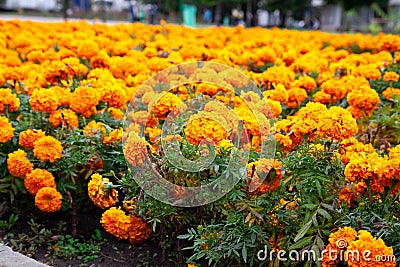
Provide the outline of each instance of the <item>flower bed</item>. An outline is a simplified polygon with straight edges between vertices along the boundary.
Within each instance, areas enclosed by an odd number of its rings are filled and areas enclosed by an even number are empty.
[[[399,213],[400,127],[398,123],[400,87],[399,79],[400,37],[393,35],[334,34],[273,29],[216,27],[196,29],[164,24],[152,26],[137,24],[106,25],[81,22],[59,23],[39,23],[15,21],[0,21],[0,199],[5,203],[0,211],[0,227],[11,229],[18,216],[29,221],[32,210],[37,218],[63,218],[68,224],[69,237],[46,238],[41,244],[49,244],[48,254],[55,257],[76,258],[79,253],[66,254],[69,243],[79,243],[74,238],[82,234],[81,215],[103,210],[102,215],[94,219],[102,224],[90,244],[96,252],[106,231],[134,251],[149,241],[161,245],[160,260],[180,265],[257,266],[263,264],[336,266],[345,262],[350,266],[373,266],[396,266],[395,256],[400,257]],[[315,257],[297,257],[305,252]],[[79,251],[86,254],[82,244]]]

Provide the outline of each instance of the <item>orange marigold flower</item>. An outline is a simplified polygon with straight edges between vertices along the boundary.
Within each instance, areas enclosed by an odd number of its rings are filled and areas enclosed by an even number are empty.
[[[263,96],[264,94],[264,98],[274,100],[283,103],[287,102],[289,98],[289,94],[285,87],[281,84],[277,84],[273,90],[268,90],[264,91]]]
[[[71,99],[71,93],[69,88],[65,88],[60,86],[54,86],[50,88],[53,91],[57,94],[59,101],[59,106],[69,106]]]
[[[345,97],[348,92],[347,93],[347,89],[342,80],[333,79],[329,79],[321,85],[321,90],[326,93],[330,95],[336,99],[341,99]]]
[[[309,76],[301,76],[298,78],[299,79],[294,81],[291,87],[300,87],[306,89],[307,91],[311,91],[315,89],[317,86],[315,79]]]
[[[306,99],[307,95],[307,94],[306,90],[298,87],[295,87],[288,90],[289,99],[284,103],[290,108],[296,108],[301,105],[302,102]]]
[[[365,252],[368,251],[368,258],[364,257],[349,257],[347,262],[350,267],[372,267],[376,266],[383,267],[395,267],[396,263],[395,258],[393,254],[393,247],[387,247],[385,243],[382,239],[378,239],[372,236],[371,233],[365,230],[359,230],[358,233],[357,240],[350,243],[347,249],[351,251],[358,251],[360,255],[366,255]]]
[[[41,210],[47,212],[55,212],[60,210],[62,206],[62,197],[61,193],[57,191],[58,190],[52,187],[44,187],[40,189],[36,192],[35,199],[35,205]]]
[[[78,117],[75,112],[69,109],[60,109],[62,110],[57,110],[51,113],[50,116],[49,120],[53,127],[57,127],[61,125],[66,126],[73,128],[73,127],[77,127],[79,122]]]
[[[0,143],[4,143],[11,140],[13,138],[14,134],[14,129],[9,121],[7,117],[1,116],[0,117]]]
[[[129,163],[133,166],[138,166],[142,165],[146,157],[147,153],[146,146],[146,142],[144,139],[140,138],[138,134],[134,132],[130,132],[128,137],[124,146],[124,154],[128,163]]]
[[[111,107],[106,111],[110,112],[113,117],[118,120],[122,120],[123,116],[124,118],[124,112],[120,109]]]
[[[201,141],[209,139],[213,141],[217,145],[221,141],[227,137],[229,127],[224,117],[220,115],[216,112],[205,112],[203,111],[191,116],[187,125],[185,129],[185,134],[189,142],[195,145],[199,145]]]
[[[149,110],[150,112],[154,112],[155,117],[161,119],[165,119],[167,114],[172,111],[182,103],[182,100],[177,96],[169,92],[168,92],[164,94],[157,100],[158,97],[155,97],[149,104]]]
[[[8,155],[7,162],[7,166],[10,173],[12,175],[16,177],[23,178],[29,173],[33,170],[33,164],[25,157],[27,156],[26,152],[20,149],[17,150],[9,154]]]
[[[347,99],[348,103],[353,107],[367,111],[371,111],[375,110],[380,102],[380,99],[378,93],[374,90],[368,87],[363,86],[358,90],[354,90],[349,93],[348,92]]]
[[[121,87],[121,85],[115,83],[113,84],[107,84],[103,86],[103,94],[101,98],[101,100],[107,103],[112,107],[116,108],[120,108],[127,103],[128,99],[125,89]]]
[[[327,136],[334,140],[340,140],[352,137],[356,134],[358,130],[358,126],[355,118],[353,118],[350,112],[343,108],[338,106],[333,106],[326,112],[322,114],[322,118],[320,124],[319,131],[323,136]]]
[[[235,110],[234,111],[240,119],[241,120],[243,121],[247,134],[254,136],[259,136],[264,135],[269,133],[270,125],[268,120],[263,113],[260,112],[256,110],[253,110],[246,106],[242,106],[238,108],[233,109]]]
[[[320,114],[324,114],[327,110],[326,106],[320,103],[309,102],[305,107],[301,108],[295,116],[296,120],[294,124],[291,128],[295,136],[302,139],[305,135],[314,133],[320,126],[322,118]],[[316,136],[314,135],[309,137],[312,138]]]
[[[16,95],[12,93],[11,89],[5,88],[0,88],[0,114],[4,114],[6,108],[11,112],[17,111],[20,105],[20,101],[18,97]]]
[[[56,185],[55,180],[52,174],[46,170],[37,168],[39,169],[37,169],[32,170],[29,174],[27,174],[25,180],[24,178],[24,183],[25,187],[30,194],[35,196],[39,189],[46,187],[56,188]]]
[[[280,102],[270,99],[264,99],[266,100],[261,100],[254,105],[254,109],[258,111],[263,114],[267,118],[276,118],[280,115],[282,111],[282,107]]]
[[[45,135],[45,134],[42,130],[28,129],[29,130],[22,131],[19,136],[19,143],[21,146],[32,150],[34,147],[34,143],[42,137],[46,136]]]
[[[44,162],[47,161],[54,162],[62,157],[63,148],[60,141],[50,136],[44,136],[37,140],[34,144],[34,148],[33,150],[34,156]]]
[[[101,220],[101,223],[107,232],[113,235],[119,239],[128,239],[131,243],[135,244],[139,244],[149,239],[152,233],[151,229],[143,219],[139,217],[130,215],[128,216],[119,208],[112,207],[103,213]]]
[[[397,72],[393,72],[389,71],[391,72],[386,72],[383,77],[384,81],[389,82],[397,82],[399,79],[399,74],[395,73]]]
[[[97,55],[100,49],[99,48],[98,44],[94,41],[90,39],[86,40],[83,40],[78,42],[77,47],[77,53],[79,57],[81,57],[89,59]]]
[[[100,100],[101,96],[97,91],[95,88],[87,86],[81,86],[77,88],[76,88],[74,92],[71,94],[71,99],[73,99],[70,104],[70,107],[73,111],[81,113],[82,115],[86,117],[91,117],[92,113],[91,109],[96,106],[97,106]]]
[[[340,228],[335,232],[330,234],[328,241],[332,248],[337,249],[344,249],[352,242],[356,239],[357,235],[357,231],[350,227],[343,227],[345,228]]]
[[[29,102],[33,111],[40,112],[51,112],[55,111],[58,107],[59,105],[59,101],[57,93],[51,89],[47,89],[42,88],[33,90],[32,94],[30,97]]]
[[[336,97],[333,96],[329,94],[324,91],[318,91],[313,95],[313,99],[316,103],[317,102],[324,104],[328,104],[335,103],[337,101]]]
[[[391,100],[393,97],[394,96],[395,96],[399,97],[400,95],[400,89],[391,87],[386,88],[382,93],[382,96],[386,98],[387,100]]]
[[[281,169],[282,163],[277,160],[271,159],[262,158],[257,161],[248,164],[248,172],[249,182],[252,181],[257,188],[252,194],[264,194],[268,192],[272,192],[276,190],[280,185],[282,177],[282,171]],[[259,180],[261,175],[265,175],[265,179],[261,184]],[[252,171],[255,167],[254,172]],[[253,177],[250,176],[253,175]]]
[[[112,184],[107,178],[103,178],[100,174],[96,173],[91,176],[91,179],[88,184],[88,195],[95,205],[103,209],[106,209],[110,207],[114,206],[118,199],[118,191],[112,188]]]

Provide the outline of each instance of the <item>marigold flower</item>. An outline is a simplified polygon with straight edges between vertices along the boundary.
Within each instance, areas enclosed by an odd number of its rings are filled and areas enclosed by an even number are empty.
[[[356,134],[358,130],[358,126],[356,120],[352,116],[350,112],[342,108],[337,106],[333,106],[326,112],[322,114],[322,118],[320,123],[319,132],[323,135],[328,137],[334,140],[341,140],[352,137]]]
[[[42,188],[38,190],[35,196],[35,205],[41,210],[47,212],[55,212],[60,210],[62,206],[62,197],[61,193],[57,191],[57,189],[50,187],[42,187]]]
[[[143,219],[139,217],[130,215],[128,216],[119,208],[112,207],[103,213],[101,220],[101,223],[107,232],[113,235],[119,239],[127,239],[133,244],[139,244],[149,239],[151,235],[152,231],[151,229]]]
[[[122,120],[122,119],[124,116],[124,112],[120,109],[115,108],[111,107],[106,111],[110,112],[113,117],[118,120]]]
[[[19,136],[19,143],[21,146],[32,150],[34,147],[34,143],[41,138],[45,136],[45,133],[41,130],[31,129],[27,129],[29,130],[22,131]]]
[[[146,146],[146,142],[144,139],[140,138],[138,134],[134,132],[130,132],[128,137],[124,146],[124,154],[128,163],[132,165],[133,166],[138,166],[142,165],[146,157],[147,153]]]
[[[104,136],[103,141],[104,144],[111,144],[115,142],[121,142],[123,133],[122,129],[113,129],[108,135]]]
[[[47,89],[42,88],[38,89],[35,89],[30,97],[29,102],[33,111],[40,112],[49,112],[49,113],[54,111],[58,108],[59,104],[59,101],[58,96],[56,92],[50,89]]]
[[[277,84],[273,90],[268,90],[264,91],[263,96],[264,94],[264,98],[273,100],[278,101],[282,103],[286,103],[287,102],[289,98],[289,94],[285,87],[281,84]]]
[[[215,112],[205,112],[203,111],[191,116],[187,125],[185,129],[185,134],[189,142],[195,145],[199,145],[202,141],[208,139],[213,141],[217,145],[221,141],[227,137],[229,127],[224,117]]]
[[[16,177],[23,178],[29,173],[33,170],[33,164],[25,157],[27,156],[26,152],[20,149],[17,150],[9,154],[8,155],[7,162],[7,166],[10,173],[12,175]]]
[[[53,127],[57,128],[57,127],[61,125],[71,127],[69,128],[77,127],[79,121],[78,117],[75,112],[69,109],[60,109],[62,110],[57,110],[51,113],[50,116],[49,120]]]
[[[103,209],[106,209],[110,207],[114,206],[118,199],[118,191],[112,188],[111,189],[112,184],[107,178],[103,178],[100,174],[96,173],[91,176],[91,179],[88,184],[88,195],[95,205]]]
[[[397,82],[399,79],[399,74],[398,74],[395,72],[386,72],[384,75],[383,80],[387,82]]]
[[[290,108],[296,108],[301,105],[302,102],[306,99],[307,95],[307,94],[306,90],[298,87],[295,87],[288,90],[289,97],[286,103],[285,101],[285,104]]]
[[[375,110],[380,102],[380,99],[378,93],[374,90],[368,87],[363,87],[359,90],[354,90],[349,93],[348,92],[347,99],[349,104],[353,107],[367,111],[371,111]]]
[[[103,123],[99,122],[97,122],[93,120],[94,121],[91,121],[84,127],[83,132],[86,137],[94,136],[95,134],[100,133],[104,133],[106,132],[106,128],[104,127]]]
[[[350,227],[343,227],[345,228],[340,228],[335,232],[330,234],[329,239],[329,243],[333,249],[344,249],[357,238],[357,231]]]
[[[400,89],[391,87],[386,88],[382,93],[382,96],[386,98],[387,100],[391,100],[393,97],[394,96],[395,96],[399,97],[400,95]]]
[[[276,190],[280,185],[282,177],[282,172],[281,168],[283,164],[277,160],[261,158],[257,161],[248,164],[248,171],[249,183],[251,180],[254,185],[258,188],[252,194],[264,194],[268,192],[272,192]],[[266,175],[265,179],[261,184],[259,180],[260,179],[259,175]],[[252,171],[254,167],[254,172]],[[250,176],[253,175],[253,177]]]
[[[47,161],[54,162],[62,157],[63,148],[60,141],[50,136],[44,136],[37,140],[34,144],[34,148],[33,150],[34,156],[44,162]]]
[[[11,89],[5,88],[0,88],[0,114],[4,114],[5,112],[6,107],[10,113],[11,112],[17,111],[20,105],[20,101],[18,97],[14,94],[12,93]]]
[[[167,114],[172,111],[182,103],[182,100],[177,96],[169,92],[168,92],[164,94],[157,100],[158,96],[153,101],[149,103],[149,112],[154,112],[155,117],[161,119],[165,119]]]
[[[313,77],[307,76],[301,76],[298,78],[299,79],[294,81],[291,87],[298,87],[306,89],[308,91],[313,91],[317,86],[316,82]]]
[[[14,134],[14,129],[9,121],[7,117],[1,116],[0,117],[0,143],[4,143],[11,140],[13,138]]]
[[[46,170],[37,168],[31,171],[30,173],[26,174],[24,181],[25,188],[26,188],[28,192],[32,195],[36,195],[36,194],[40,188],[47,187],[56,188],[56,185],[55,180],[52,174]]]
[[[81,86],[77,88],[76,88],[74,92],[71,94],[71,99],[73,99],[70,104],[70,107],[73,111],[81,113],[84,117],[89,117],[93,114],[92,113],[91,109],[97,105],[99,103],[101,96],[97,91],[95,88],[87,86]]]
[[[387,267],[396,267],[396,262],[393,253],[393,247],[387,247],[385,243],[382,239],[378,239],[372,236],[370,232],[361,229],[358,233],[357,240],[351,242],[347,249],[351,251],[358,251],[360,255],[365,255],[365,251],[369,251],[368,258],[362,257],[349,257],[347,262],[350,267],[368,267],[372,266]],[[387,260],[391,258],[393,260]]]

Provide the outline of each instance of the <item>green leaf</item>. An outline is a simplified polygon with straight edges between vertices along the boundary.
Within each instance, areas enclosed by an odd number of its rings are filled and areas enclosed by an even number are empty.
[[[294,250],[303,248],[309,245],[311,242],[313,238],[313,236],[308,236],[310,237],[305,237],[300,240],[291,246],[290,245],[289,250]]]
[[[247,263],[247,249],[245,243],[242,248],[242,256],[245,263]]]
[[[332,219],[332,216],[326,211],[323,209],[317,209],[317,213],[318,213],[324,217],[329,221],[333,220]]]
[[[303,226],[299,231],[295,238],[294,237],[294,242],[296,242],[300,240],[307,232],[310,228],[312,224],[312,220],[309,221],[304,225]]]

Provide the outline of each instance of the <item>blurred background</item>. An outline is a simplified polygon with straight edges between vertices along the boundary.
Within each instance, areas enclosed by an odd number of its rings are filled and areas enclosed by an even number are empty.
[[[6,16],[23,16],[28,17],[40,16],[44,18],[58,17],[63,18],[97,19],[104,21],[114,21],[137,22],[153,24],[159,24],[161,19],[171,23],[184,24],[191,27],[200,27],[214,25],[234,26],[239,25],[247,26],[276,27],[303,29],[319,29],[327,31],[355,31],[377,33],[381,31],[387,32],[400,33],[400,0],[261,0],[139,0],[0,0],[0,18]]]

